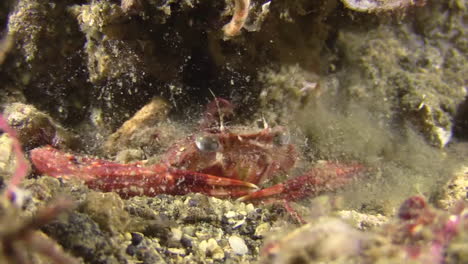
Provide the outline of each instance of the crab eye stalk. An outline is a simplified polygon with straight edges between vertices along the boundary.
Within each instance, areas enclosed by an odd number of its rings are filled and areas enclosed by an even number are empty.
[[[211,135],[200,135],[202,136],[197,136],[195,140],[195,143],[198,149],[202,152],[215,152],[219,150],[221,146],[217,136]]]

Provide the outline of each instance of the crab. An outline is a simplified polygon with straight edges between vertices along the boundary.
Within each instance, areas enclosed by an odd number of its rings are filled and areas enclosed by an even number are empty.
[[[289,201],[299,199],[344,186],[363,171],[364,167],[359,164],[345,164],[326,162],[307,171],[301,176],[291,178],[286,174],[295,166],[298,155],[295,146],[289,142],[286,127],[272,127],[266,126],[261,130],[252,132],[238,131],[224,126],[223,119],[233,113],[233,106],[229,101],[218,98],[208,105],[200,128],[200,132],[185,138],[172,145],[162,157],[163,163],[148,166],[141,162],[121,164],[106,160],[67,153],[49,146],[33,149],[30,154],[32,162],[38,172],[54,177],[82,179],[90,188],[116,192],[125,197],[140,195],[153,196],[164,193],[178,195],[196,192],[218,197],[234,197],[242,201],[251,200],[274,199]],[[288,180],[263,189],[257,187],[279,174],[287,175]]]

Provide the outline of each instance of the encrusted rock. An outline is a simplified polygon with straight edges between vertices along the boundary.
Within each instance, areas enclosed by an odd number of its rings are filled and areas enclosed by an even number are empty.
[[[437,205],[444,209],[448,209],[452,207],[461,200],[468,201],[468,166],[464,166],[458,170],[454,173],[454,177],[444,186],[441,193],[440,198],[437,202]]]
[[[158,142],[163,141],[171,141],[166,138],[167,136],[177,134],[169,132],[168,129],[155,126],[160,122],[166,119],[169,108],[169,106],[162,98],[153,98],[149,103],[144,106],[138,111],[115,132],[109,136],[103,146],[103,151],[110,154],[114,154],[121,150],[125,150],[131,148],[136,148],[143,147],[146,145],[158,145]]]
[[[283,236],[277,241],[270,242],[265,245],[265,251],[269,258],[265,258],[263,263],[310,263],[321,262],[328,263],[334,260],[345,260],[349,257],[357,256],[361,250],[360,246],[366,239],[364,234],[356,230],[341,220],[334,218],[323,217],[313,222],[300,227]],[[351,263],[345,261],[338,263]]]
[[[96,223],[88,216],[84,214],[76,212],[72,212],[45,226],[42,230],[61,244],[65,249],[70,251],[75,255],[80,256],[85,262],[98,263],[117,263],[122,260],[121,250],[123,245],[113,239],[109,239]]]
[[[20,103],[12,103],[5,106],[4,112],[4,116],[9,124],[17,131],[18,137],[23,146],[27,148],[31,148],[46,144],[62,147],[71,147],[77,143],[77,138],[53,120],[50,116],[45,113],[40,111],[35,107],[31,105]]]
[[[425,4],[425,0],[341,0],[346,7],[353,10],[360,12],[369,12],[367,13],[376,12],[380,12],[391,11],[395,10],[402,9],[413,6],[421,6]]]
[[[111,192],[107,193],[95,192],[90,192],[87,196],[85,201],[83,205],[83,211],[87,213],[93,220],[97,222],[102,229],[107,231],[116,232],[125,230],[129,220],[130,216],[127,211],[124,210],[124,203],[120,197],[115,193]]]
[[[377,215],[365,214],[352,210],[344,210],[337,212],[337,215],[344,219],[345,219],[351,222],[351,224],[359,229],[364,230],[375,227],[380,226],[388,221],[388,218],[384,216],[379,214]]]

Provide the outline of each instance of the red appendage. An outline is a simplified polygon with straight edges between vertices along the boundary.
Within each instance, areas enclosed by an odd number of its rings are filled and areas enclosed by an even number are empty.
[[[82,180],[91,188],[106,191],[114,191],[125,197],[140,195],[152,196],[163,193],[177,195],[186,194],[192,192],[199,192],[214,196],[241,196],[249,193],[248,189],[255,187],[253,184],[233,179],[225,178],[206,174],[175,169],[161,164],[150,166],[143,166],[139,163],[127,164],[121,164],[100,159],[76,156],[62,152],[49,146],[45,147],[37,148],[31,151],[31,159],[38,172],[57,178],[62,177],[67,179],[74,178]]]

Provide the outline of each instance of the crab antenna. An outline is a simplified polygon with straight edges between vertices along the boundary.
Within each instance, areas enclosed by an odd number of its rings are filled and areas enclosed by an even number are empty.
[[[264,127],[264,129],[270,128],[269,127],[269,126],[263,114],[262,115],[262,119]]]
[[[24,156],[21,145],[18,139],[16,131],[10,127],[6,119],[0,114],[0,129],[9,135],[11,140],[12,140],[12,144],[13,152],[16,158],[16,167],[15,171],[8,184],[6,189],[5,194],[8,198],[12,198],[14,195],[14,191],[20,183],[26,176],[28,172],[28,164]]]
[[[221,110],[220,108],[218,99],[214,93],[210,88],[209,90],[210,92],[213,96],[217,109],[219,117],[220,127],[220,131],[224,131],[225,130],[224,123],[224,115]]]

